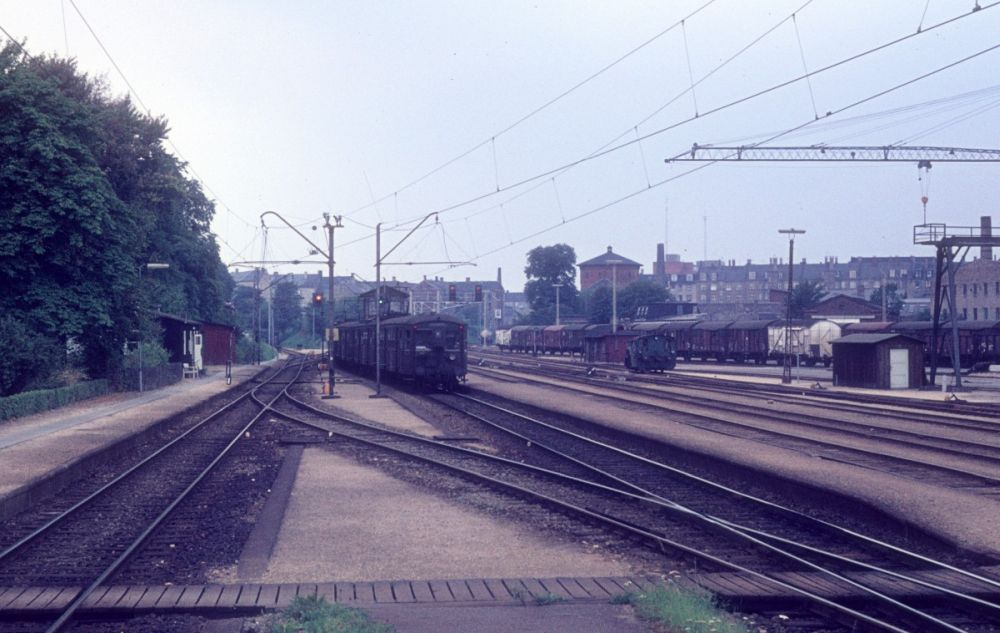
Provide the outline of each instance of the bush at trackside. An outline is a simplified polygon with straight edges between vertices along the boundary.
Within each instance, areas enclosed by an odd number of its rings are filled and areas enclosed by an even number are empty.
[[[79,401],[109,393],[110,389],[109,381],[103,379],[77,383],[73,385],[51,389],[25,392],[0,399],[0,421],[34,414],[67,405]]]

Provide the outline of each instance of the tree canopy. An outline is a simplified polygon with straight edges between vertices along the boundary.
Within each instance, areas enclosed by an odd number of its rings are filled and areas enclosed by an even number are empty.
[[[576,254],[571,246],[564,244],[557,244],[550,246],[538,246],[527,253],[528,261],[524,271],[528,280],[525,286],[525,296],[531,310],[529,317],[530,323],[543,324],[554,323],[555,319],[557,294],[555,284],[561,284],[558,290],[558,298],[561,312],[572,312],[578,309],[578,291],[575,284],[576,268]]]
[[[906,293],[899,293],[897,283],[888,283],[884,286],[886,302],[886,312],[889,320],[898,320],[906,297]],[[869,299],[871,303],[881,306],[883,299],[883,288],[879,288],[872,292]]]
[[[825,293],[822,283],[817,281],[804,281],[795,285],[791,294],[790,300],[791,306],[791,317],[794,319],[800,319],[805,317],[805,312],[819,303]]]
[[[26,327],[28,338],[64,346],[71,340],[81,344],[85,367],[92,376],[104,375],[122,362],[124,343],[137,329],[150,329],[151,310],[158,309],[192,318],[224,322],[229,318],[224,306],[233,287],[208,226],[215,210],[197,183],[186,175],[185,166],[163,148],[168,131],[167,120],[139,113],[128,98],[111,97],[102,83],[78,72],[73,61],[50,57],[29,57],[10,42],[0,49],[0,204],[0,312],[17,324],[7,323],[8,332]],[[147,262],[167,262],[171,268],[139,275]]]

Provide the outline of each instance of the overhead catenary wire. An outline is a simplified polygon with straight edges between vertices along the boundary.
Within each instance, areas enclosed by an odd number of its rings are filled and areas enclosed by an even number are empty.
[[[436,213],[445,213],[491,197],[496,194],[516,189],[541,179],[550,177],[572,168],[622,150],[636,143],[656,137],[707,116],[714,115],[799,82],[809,76],[813,76],[829,71],[901,43],[975,14],[976,10],[949,18],[928,27],[919,34],[911,33],[870,48],[809,72],[778,83],[722,104],[704,112],[698,117],[689,117],[674,122],[642,135],[635,139],[622,142],[561,165],[519,180],[501,187],[500,192],[486,192],[437,209]],[[980,12],[1000,6],[1000,0],[981,6]],[[992,47],[956,62],[962,63],[980,55],[990,52]],[[951,67],[945,66],[912,81],[916,81]],[[830,118],[835,112],[831,111],[823,115]],[[413,222],[416,218],[411,218],[405,222]],[[794,129],[802,129],[804,125]],[[787,129],[781,135],[788,133]],[[843,112],[843,108],[836,112]]]
[[[700,114],[699,119],[719,113],[794,84],[810,76],[814,76],[840,67],[964,19],[979,12],[995,8],[1000,4],[998,0],[976,10],[947,18],[928,27],[920,33],[909,33],[869,48],[821,67],[727,102]],[[443,214],[490,198],[497,194],[515,190],[543,178],[551,178],[575,167],[621,150],[641,141],[650,139],[695,121],[696,117],[689,117],[671,123],[632,140],[609,146],[578,159],[501,187],[499,192],[489,191],[437,209],[435,213]],[[905,86],[992,51],[996,47],[991,47],[898,85],[877,94],[834,111],[830,111],[821,119],[812,119],[807,123],[782,131],[767,141],[804,129],[808,126],[850,109]],[[655,183],[641,191],[633,193],[569,219],[565,223],[581,218],[632,198],[640,193],[662,186],[676,178],[669,178]],[[515,240],[508,230],[509,243],[505,246],[484,253],[481,258],[540,234],[554,229],[557,225],[548,227],[525,238]],[[374,235],[366,235],[347,242],[345,246],[369,240]],[[418,216],[397,223],[397,228],[418,221]],[[766,32],[769,33],[792,17],[788,16]],[[744,51],[761,40],[762,35],[742,49]],[[703,168],[714,163],[706,163],[695,170]]]
[[[496,137],[504,135],[602,75],[680,26],[683,21],[691,19],[717,0],[709,0],[685,16],[633,48],[577,83],[535,108],[500,130],[467,150],[441,164],[413,180],[397,188],[393,193],[378,199],[379,202],[408,189],[436,174],[473,153],[493,141]],[[351,210],[347,214],[354,214],[371,207],[371,202]]]
[[[906,87],[1000,48],[1000,44],[997,44],[907,80],[868,96],[857,100],[830,112],[827,116],[834,116]],[[564,223],[571,223],[623,203],[650,191],[709,167],[716,165],[718,161],[706,162],[679,174],[666,178],[654,183],[649,187],[637,190],[571,217]],[[479,258],[491,255],[517,244],[539,236],[563,226],[563,221],[533,232],[482,254]],[[759,145],[779,139],[786,135],[816,123],[817,119],[810,119],[801,124],[774,135],[758,144]]]

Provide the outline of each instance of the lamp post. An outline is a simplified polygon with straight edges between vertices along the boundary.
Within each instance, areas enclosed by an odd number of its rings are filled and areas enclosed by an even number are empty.
[[[552,286],[556,291],[556,304],[555,325],[560,325],[560,288],[566,284],[561,283],[553,283]]]
[[[138,361],[139,369],[138,373],[139,393],[144,392],[143,359],[143,337],[141,324],[140,323],[139,332],[138,355]],[[139,269],[140,286],[141,284],[143,270],[158,270],[167,269],[171,266],[167,263],[151,263],[144,264]]]
[[[610,264],[612,267],[612,333],[617,332],[617,275],[616,273],[618,264],[624,263],[624,260],[618,259],[610,259],[603,262],[606,264]]]
[[[793,284],[794,242],[795,235],[803,234],[807,231],[792,228],[778,230],[779,234],[785,234],[789,235],[789,264],[786,307],[785,339],[784,344],[783,365],[782,384],[789,384],[792,382],[791,373],[791,348],[790,344],[791,332],[791,312]]]

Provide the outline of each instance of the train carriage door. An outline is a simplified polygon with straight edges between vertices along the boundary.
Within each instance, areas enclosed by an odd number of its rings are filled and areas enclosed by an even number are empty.
[[[890,389],[905,389],[909,387],[909,349],[890,349]]]

